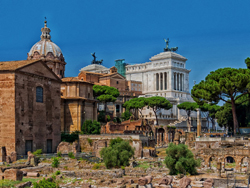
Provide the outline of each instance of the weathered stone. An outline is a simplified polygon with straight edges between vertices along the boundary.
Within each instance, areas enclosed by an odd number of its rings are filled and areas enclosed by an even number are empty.
[[[151,176],[145,176],[146,180],[147,178],[147,183],[152,183],[153,177]]]
[[[12,161],[11,162],[11,157],[10,156],[6,156],[6,161],[7,163],[11,163]]]
[[[27,182],[16,185],[16,188],[24,188],[29,187],[33,184],[29,181]]]
[[[41,175],[39,173],[35,172],[27,172],[26,176],[27,174],[27,177],[39,177]]]
[[[17,161],[17,153],[15,152],[11,152],[10,156],[11,160],[11,162],[13,162]]]
[[[187,177],[183,177],[180,181],[180,188],[187,188],[191,183],[191,179]]]
[[[212,188],[214,184],[214,180],[210,178],[208,178],[208,180],[207,178],[203,184],[204,188]]]
[[[140,177],[138,181],[138,185],[141,186],[145,186],[148,182],[147,178],[143,177]]]
[[[22,181],[23,176],[23,172],[17,169],[8,169],[4,171],[4,179],[12,180],[17,181]]]
[[[57,150],[57,152],[61,152],[63,154],[67,154],[71,152],[74,152],[72,153],[76,154],[78,150],[79,145],[78,147],[78,142],[74,142],[73,144],[71,143],[66,142],[62,142],[58,145]]]
[[[170,176],[166,176],[168,177],[164,177],[159,181],[159,185],[170,185],[172,182],[173,178]]]
[[[138,184],[132,184],[131,183],[130,188],[138,188]]]

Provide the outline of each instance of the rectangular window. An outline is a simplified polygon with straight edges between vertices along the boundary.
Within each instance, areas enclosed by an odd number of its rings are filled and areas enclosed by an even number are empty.
[[[36,88],[36,102],[44,103],[43,102],[43,88],[39,86],[37,87]]]

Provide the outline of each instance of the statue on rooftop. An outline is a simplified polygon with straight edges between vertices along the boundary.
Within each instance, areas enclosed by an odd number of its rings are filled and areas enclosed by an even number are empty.
[[[94,64],[100,64],[101,65],[103,61],[104,60],[97,61],[96,58],[95,53],[96,52],[90,54],[94,57],[94,58],[91,63]]]
[[[166,39],[168,40],[164,39],[164,40],[166,43],[166,48],[164,48],[164,51],[170,51],[174,52],[178,50],[178,47],[169,48],[169,41],[170,43],[169,38]]]

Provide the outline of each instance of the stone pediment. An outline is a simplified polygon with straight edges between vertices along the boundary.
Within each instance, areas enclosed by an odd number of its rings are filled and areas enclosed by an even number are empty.
[[[112,78],[125,80],[125,77],[124,77],[118,73],[117,73],[112,76],[110,77]]]
[[[163,52],[154,56],[150,58],[150,61],[160,60],[169,59],[174,59],[184,61],[188,60],[186,58],[176,53],[168,51],[169,52]]]
[[[40,76],[49,78],[55,80],[61,81],[61,79],[47,66],[44,62],[40,61],[36,61],[36,62],[27,65],[18,69],[18,71],[34,74]]]

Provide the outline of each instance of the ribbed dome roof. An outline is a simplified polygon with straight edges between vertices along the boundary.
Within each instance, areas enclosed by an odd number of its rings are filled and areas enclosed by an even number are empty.
[[[41,36],[41,40],[35,44],[33,46],[30,50],[28,54],[28,56],[34,56],[34,53],[37,52],[38,52],[40,56],[46,56],[50,51],[54,56],[55,57],[60,57],[62,53],[61,49],[54,43],[51,41],[50,30],[47,26],[47,22],[45,19],[44,26],[41,30],[42,32]]]
[[[45,57],[49,52],[53,52],[51,53],[56,57],[60,57],[60,56],[62,53],[61,49],[54,43],[52,41],[48,40],[42,40],[40,41],[33,45],[34,46],[30,49],[29,54],[29,56],[33,56],[35,51],[37,51],[40,55],[44,55]]]

